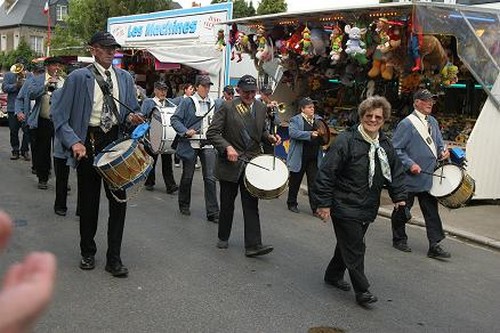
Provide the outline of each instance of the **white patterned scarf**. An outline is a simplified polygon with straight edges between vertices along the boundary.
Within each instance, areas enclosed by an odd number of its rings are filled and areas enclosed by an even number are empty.
[[[366,133],[361,124],[358,127],[358,131],[359,131],[364,140],[370,144],[369,157],[369,168],[368,177],[369,187],[371,188],[373,183],[373,179],[375,172],[375,152],[377,152],[381,167],[381,170],[384,177],[386,179],[390,182],[392,182],[391,170],[385,150],[380,146],[379,141],[379,135],[374,139],[372,138]]]

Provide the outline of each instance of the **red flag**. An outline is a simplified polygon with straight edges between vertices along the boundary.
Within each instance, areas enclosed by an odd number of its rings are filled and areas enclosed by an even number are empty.
[[[49,10],[49,1],[47,0],[44,5],[43,12],[46,16],[48,14]]]

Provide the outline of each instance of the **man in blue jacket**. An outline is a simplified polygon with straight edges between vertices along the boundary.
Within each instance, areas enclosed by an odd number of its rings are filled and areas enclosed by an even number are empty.
[[[413,205],[415,197],[417,197],[425,222],[429,244],[428,257],[433,258],[450,258],[450,253],[444,250],[439,244],[445,237],[438,209],[438,200],[429,193],[432,186],[433,178],[432,174],[436,168],[437,161],[449,158],[449,151],[446,149],[438,123],[431,113],[437,97],[425,88],[414,93],[414,112],[402,120],[397,127],[393,137],[393,145],[406,171],[406,181],[408,193],[407,205],[410,210]],[[407,236],[405,230],[405,219],[400,218],[396,213],[392,215],[393,246],[397,249],[404,252],[412,252],[407,243]]]
[[[25,160],[29,160],[29,138],[27,126],[23,126],[23,122],[18,120],[15,114],[15,102],[18,94],[26,79],[27,74],[26,67],[27,61],[21,57],[16,58],[16,64],[22,65],[23,69],[18,73],[9,72],[5,73],[4,80],[2,84],[2,91],[7,93],[7,107],[8,119],[10,134],[10,141],[12,152],[10,159],[15,160],[19,159],[20,155],[24,157]],[[22,129],[23,133],[21,146],[19,140],[19,130]]]
[[[93,165],[94,159],[105,147],[119,138],[126,122],[137,124],[143,121],[139,113],[140,109],[133,80],[129,73],[112,65],[115,52],[120,46],[111,34],[106,32],[96,32],[89,41],[90,51],[95,58],[95,63],[87,67],[73,71],[67,78],[57,104],[52,107],[52,115],[56,135],[65,149],[69,164],[77,167],[80,209],[80,240],[81,258],[79,267],[84,270],[90,270],[95,268],[96,243],[94,239],[97,229],[102,178]],[[124,190],[112,191],[105,181],[104,187],[109,204],[108,233],[108,247],[105,270],[115,277],[128,277],[128,270],[123,264],[121,258],[121,247],[126,211],[126,194]],[[98,78],[102,82],[103,90],[97,83]]]

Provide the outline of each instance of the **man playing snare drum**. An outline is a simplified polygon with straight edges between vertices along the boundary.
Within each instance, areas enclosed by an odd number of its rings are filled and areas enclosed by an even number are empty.
[[[449,158],[449,152],[446,148],[440,130],[438,122],[431,114],[437,96],[425,89],[417,91],[414,95],[414,112],[402,120],[398,125],[393,137],[393,145],[407,172],[406,179],[408,194],[407,206],[410,210],[417,196],[424,218],[429,242],[428,258],[448,258],[452,255],[443,249],[439,244],[445,237],[442,224],[438,210],[438,200],[427,192],[432,188],[433,178],[432,174],[436,168],[437,161]],[[405,232],[405,225],[406,221],[405,214],[392,214],[393,247],[404,252],[411,252],[411,248],[407,244],[408,237]]]
[[[122,126],[127,122],[137,124],[142,122],[133,79],[127,71],[111,66],[115,52],[120,46],[111,34],[106,32],[96,32],[89,42],[90,50],[96,61],[90,66],[73,71],[67,78],[61,92],[61,97],[56,105],[52,105],[52,115],[54,123],[55,133],[66,150],[68,161],[77,167],[80,207],[80,238],[81,258],[79,266],[82,270],[91,270],[95,268],[95,256],[97,249],[94,239],[97,229],[102,178],[93,165],[94,157],[108,145],[119,138]],[[104,187],[109,204],[108,234],[108,246],[105,270],[115,277],[126,277],[129,271],[122,263],[120,254],[126,211],[125,190],[111,191],[106,181]],[[103,87],[98,86],[98,78]],[[121,103],[115,102],[116,97]],[[129,108],[135,111],[130,113]]]
[[[265,104],[255,99],[257,88],[257,83],[255,78],[249,75],[245,75],[238,81],[237,90],[240,97],[224,102],[215,114],[207,133],[207,138],[215,147],[219,153],[216,168],[216,175],[220,183],[220,197],[221,207],[218,232],[218,239],[217,247],[221,249],[228,249],[228,240],[230,236],[234,212],[234,203],[239,189],[241,197],[244,218],[245,242],[245,256],[250,257],[264,255],[272,251],[273,247],[269,245],[262,245],[260,223],[258,208],[258,198],[252,196],[245,186],[244,181],[245,162],[260,154],[260,147],[261,141],[266,140],[274,144],[279,144],[281,139],[278,135],[272,136],[265,128],[265,121],[267,108]]]

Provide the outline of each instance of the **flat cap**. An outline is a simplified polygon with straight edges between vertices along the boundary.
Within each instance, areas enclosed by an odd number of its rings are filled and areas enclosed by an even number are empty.
[[[92,37],[89,42],[89,45],[100,44],[98,45],[109,47],[113,46],[117,48],[121,48],[121,45],[117,43],[117,42],[112,34],[108,32],[104,32],[100,31],[95,33]]]
[[[224,87],[223,90],[226,93],[235,95],[234,94],[235,92],[233,87],[234,86],[228,85]]]
[[[200,75],[196,77],[195,84],[196,87],[200,85],[206,86],[207,85],[213,85],[213,83],[211,81],[209,76],[207,75]]]
[[[53,64],[64,64],[65,62],[62,58],[58,57],[49,57],[44,60],[44,65],[47,66]]]

